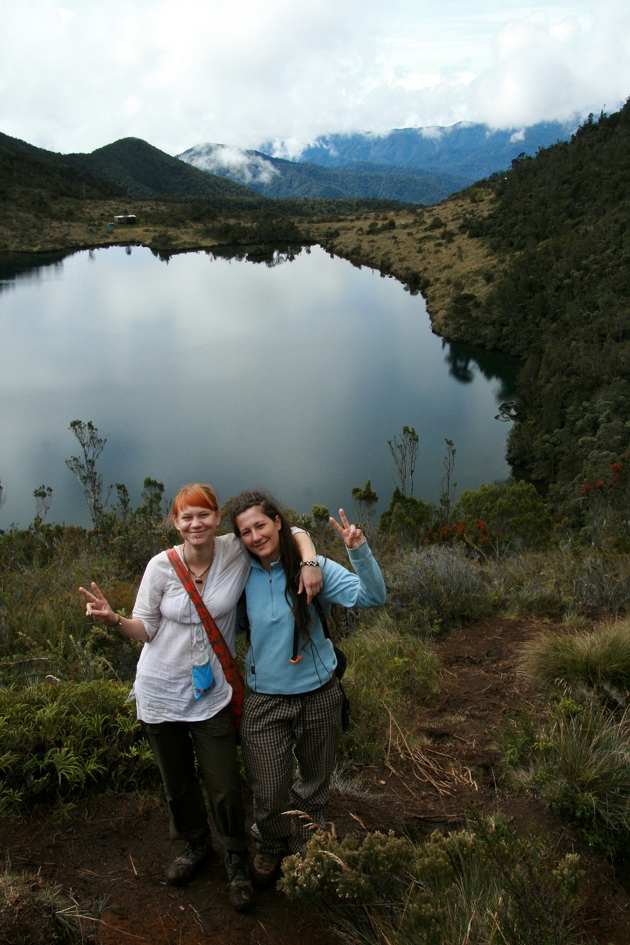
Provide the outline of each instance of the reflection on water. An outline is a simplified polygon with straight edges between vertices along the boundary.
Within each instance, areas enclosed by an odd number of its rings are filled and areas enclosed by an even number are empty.
[[[456,342],[449,342],[443,339],[442,345],[449,349],[444,359],[449,366],[449,373],[461,383],[471,383],[479,370],[488,381],[498,381],[496,395],[499,401],[509,400],[514,396],[520,363],[515,359],[509,359],[500,353]]]
[[[327,255],[321,248],[253,256],[236,251],[185,254],[162,261],[147,249],[114,247],[71,255],[0,262],[0,328],[3,340],[3,369],[0,375],[0,477],[8,499],[0,514],[0,526],[31,521],[34,511],[33,491],[44,483],[54,489],[50,519],[87,524],[81,489],[63,463],[78,447],[67,427],[72,419],[92,420],[108,443],[99,462],[105,483],[125,482],[136,501],[146,475],[163,481],[170,496],[184,481],[212,481],[223,499],[245,487],[266,486],[299,511],[317,502],[335,509],[351,502],[350,489],[369,478],[385,505],[393,487],[386,442],[406,425],[415,427],[421,440],[415,490],[429,501],[439,497],[445,436],[457,445],[456,479],[461,490],[506,477],[505,440],[509,425],[495,421],[498,404],[511,397],[516,361],[433,336],[422,298],[405,292],[399,283]]]
[[[48,273],[56,268],[62,271],[64,258],[72,254],[61,253],[33,254],[11,254],[10,258],[0,256],[0,292],[15,287],[16,283],[20,281],[41,278],[44,273]]]

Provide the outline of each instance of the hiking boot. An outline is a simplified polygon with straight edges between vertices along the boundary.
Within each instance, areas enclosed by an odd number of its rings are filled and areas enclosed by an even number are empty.
[[[259,852],[254,858],[252,866],[252,878],[255,884],[260,887],[264,887],[272,884],[276,877],[281,863],[286,854],[282,852],[273,853]]]
[[[248,867],[248,851],[239,852],[233,851],[226,851],[225,862],[228,878],[228,890],[230,903],[237,912],[247,912],[254,904],[254,893]]]
[[[211,856],[213,852],[212,841],[210,836],[199,844],[193,845],[192,843],[188,843],[182,852],[169,866],[166,872],[166,879],[169,885],[179,886],[185,884],[199,865]]]

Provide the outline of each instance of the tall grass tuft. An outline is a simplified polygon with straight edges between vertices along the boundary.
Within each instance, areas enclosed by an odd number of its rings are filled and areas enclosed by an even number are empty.
[[[530,719],[521,726],[517,720],[503,736],[503,746],[506,751],[505,764],[514,782],[534,790],[554,809],[564,814],[581,828],[588,839],[610,855],[628,848],[630,841],[630,720],[626,715],[619,720],[606,715],[597,704],[579,704],[570,699],[564,699],[557,704],[550,719],[542,725],[537,725]]]
[[[73,945],[86,941],[83,925],[83,914],[75,900],[63,894],[60,887],[47,885],[40,875],[15,874],[6,869],[0,872],[0,945],[33,945],[37,943],[48,945]]]
[[[401,633],[395,621],[382,611],[343,641],[343,648],[348,658],[348,667],[342,683],[351,703],[351,717],[350,730],[342,740],[343,754],[359,762],[374,762],[381,758],[386,747],[391,724],[388,710],[401,719],[414,709],[418,701],[440,689],[440,663],[429,643],[407,633]]]
[[[630,627],[628,622],[619,622],[613,625],[603,626],[595,630],[569,633],[544,633],[527,645],[524,651],[523,667],[528,676],[541,687],[547,689],[558,687],[576,692],[585,688],[616,691],[621,701],[630,689]]]

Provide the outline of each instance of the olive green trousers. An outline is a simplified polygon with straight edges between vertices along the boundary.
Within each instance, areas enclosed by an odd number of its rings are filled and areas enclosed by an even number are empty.
[[[199,845],[211,834],[206,806],[195,767],[195,758],[202,773],[214,825],[216,842],[225,850],[241,852],[248,848],[248,839],[245,828],[245,812],[242,795],[241,781],[231,709],[229,704],[212,718],[197,722],[166,722],[154,724],[142,723],[161,775],[170,813],[170,837]]]

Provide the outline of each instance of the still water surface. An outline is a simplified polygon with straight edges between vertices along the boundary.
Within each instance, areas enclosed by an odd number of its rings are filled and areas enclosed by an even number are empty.
[[[169,497],[186,481],[199,480],[214,483],[222,500],[242,489],[263,485],[299,511],[308,511],[314,503],[352,508],[350,490],[370,477],[384,507],[393,487],[387,443],[404,425],[414,426],[421,440],[415,494],[434,501],[439,497],[445,436],[455,441],[458,491],[506,478],[510,471],[504,457],[509,424],[494,420],[499,403],[511,396],[517,365],[512,359],[444,341],[432,334],[422,296],[413,297],[398,283],[312,248],[288,262],[276,253],[273,265],[196,253],[159,260],[148,249],[115,247],[73,255],[44,266],[0,264],[0,323],[3,367],[0,376],[0,477],[7,500],[0,512],[0,529],[12,522],[27,525],[34,515],[33,490],[44,483],[55,491],[49,521],[89,524],[81,489],[63,462],[79,448],[67,426],[72,419],[92,420],[107,443],[99,464],[105,483],[124,482],[137,501],[145,475],[164,481]]]

